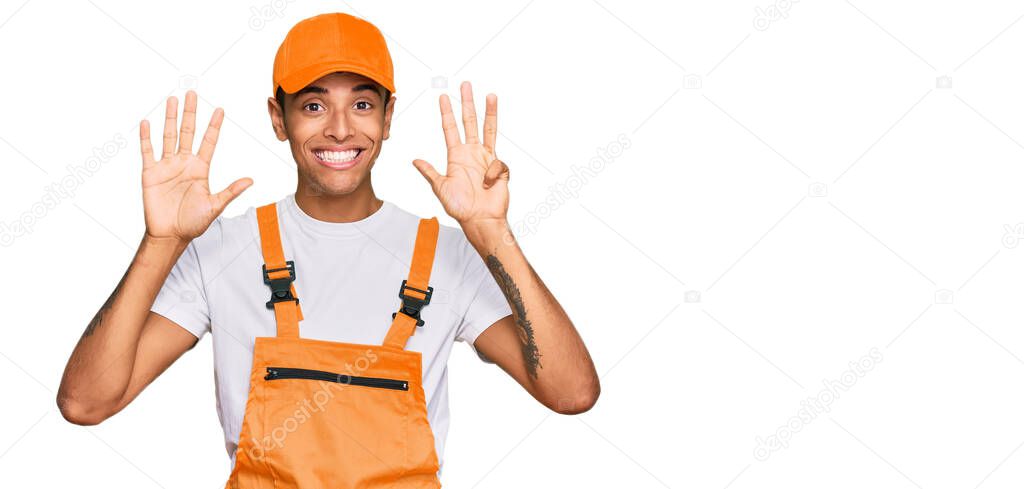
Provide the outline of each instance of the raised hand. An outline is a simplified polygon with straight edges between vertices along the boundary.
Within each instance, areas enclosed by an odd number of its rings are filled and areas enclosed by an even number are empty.
[[[208,183],[210,165],[224,116],[223,110],[219,108],[215,110],[203,137],[198,154],[192,152],[195,129],[197,94],[190,90],[186,94],[180,134],[177,125],[177,98],[171,97],[167,100],[165,124],[163,135],[162,155],[159,161],[155,160],[150,137],[150,126],[148,120],[143,120],[140,126],[140,142],[143,161],[142,181],[146,234],[155,238],[171,238],[188,241],[202,234],[230,202],[253,183],[251,178],[239,179],[217,194],[211,194]]]
[[[462,142],[448,96],[444,93],[439,100],[443,129],[448,155],[445,175],[438,173],[430,163],[421,159],[414,160],[413,164],[427,180],[448,214],[463,225],[479,221],[506,219],[509,202],[508,182],[509,178],[509,168],[495,156],[495,142],[497,131],[497,96],[492,94],[487,96],[482,143],[478,135],[478,124],[470,82],[464,82],[461,86],[462,116],[466,142]]]

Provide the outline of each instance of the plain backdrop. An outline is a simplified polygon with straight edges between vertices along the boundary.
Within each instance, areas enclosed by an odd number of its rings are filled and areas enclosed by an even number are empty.
[[[805,487],[975,488],[1020,487],[1024,474],[1024,312],[1024,245],[1024,69],[1024,7],[1018,2],[887,2],[872,0],[677,2],[598,0],[481,2],[79,1],[17,0],[0,4],[0,126],[3,325],[0,329],[0,485],[7,487],[221,488],[229,466],[215,409],[211,341],[205,337],[122,412],[94,428],[70,425],[56,411],[55,394],[68,356],[89,320],[121,277],[144,231],[139,179],[138,122],[149,117],[159,135],[165,97],[197,89],[202,127],[218,105],[227,115],[212,167],[211,186],[217,190],[243,175],[256,181],[224,214],[236,215],[294,191],[296,174],[288,146],[274,139],[266,111],[274,52],[291,25],[314,14],[342,10],[371,20],[386,34],[396,65],[397,107],[391,134],[373,170],[378,195],[420,215],[448,218],[410,161],[420,156],[445,169],[437,97],[470,79],[478,95],[499,94],[498,155],[511,166],[511,220],[528,258],[578,326],[601,374],[603,393],[595,408],[582,416],[561,416],[547,411],[497,368],[480,362],[466,345],[458,345],[449,363],[452,417],[443,482],[453,488],[571,487],[718,488]]]

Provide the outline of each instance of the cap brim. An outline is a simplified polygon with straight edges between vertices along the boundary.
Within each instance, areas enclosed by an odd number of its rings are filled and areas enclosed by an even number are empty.
[[[334,72],[350,72],[362,75],[380,84],[394,94],[395,90],[393,83],[388,82],[386,77],[382,74],[363,66],[346,63],[322,63],[309,66],[295,72],[280,81],[280,86],[286,93],[294,93],[322,77]]]

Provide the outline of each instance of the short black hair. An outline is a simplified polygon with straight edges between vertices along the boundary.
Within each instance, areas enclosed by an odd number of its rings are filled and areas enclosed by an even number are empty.
[[[284,90],[279,86],[275,95],[276,100],[281,108],[283,113],[285,106],[284,102],[285,94]],[[391,91],[379,84],[375,83],[383,93],[383,101],[385,108],[389,102],[391,95]]]

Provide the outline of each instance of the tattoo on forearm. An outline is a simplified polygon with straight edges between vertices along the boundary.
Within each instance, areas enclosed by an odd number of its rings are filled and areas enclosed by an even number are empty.
[[[97,328],[101,325],[106,314],[111,308],[115,298],[118,296],[121,290],[127,276],[127,270],[113,291],[100,308],[83,333],[81,338],[85,338],[91,336]]]
[[[539,351],[534,338],[534,332],[526,311],[520,291],[497,257],[488,254],[485,261],[500,288],[511,305],[513,310],[513,316],[522,345],[521,349],[528,373],[535,379],[537,378],[537,370],[541,368]]]

